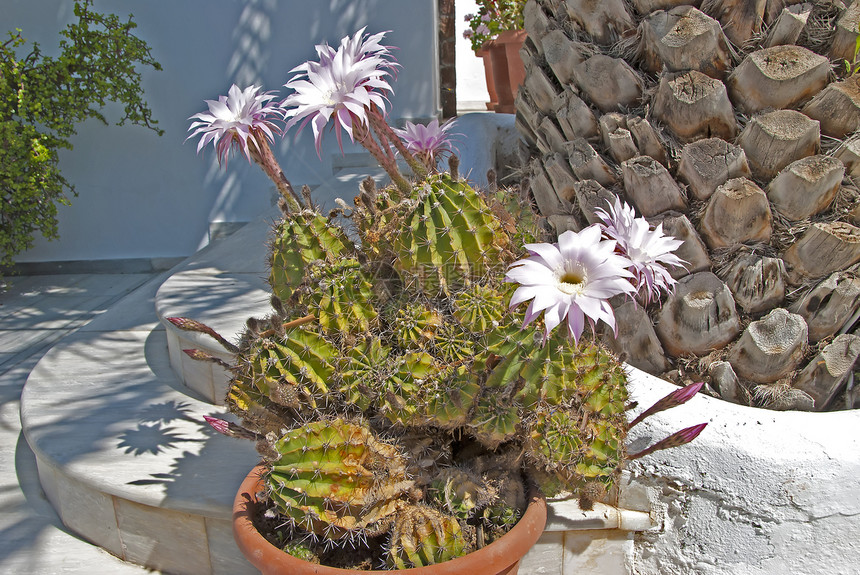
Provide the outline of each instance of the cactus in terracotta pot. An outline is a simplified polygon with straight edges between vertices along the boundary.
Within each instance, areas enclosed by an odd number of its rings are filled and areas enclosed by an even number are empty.
[[[415,141],[402,142],[385,121],[386,74],[393,65],[379,35],[365,36],[362,31],[335,47],[318,46],[319,61],[299,66],[300,77],[286,85],[297,90],[280,108],[292,124],[311,122],[319,138],[328,119],[370,150],[390,175],[391,184],[380,188],[366,180],[354,202],[325,215],[294,195],[278,167],[268,167],[283,191],[283,221],[277,225],[270,253],[273,314],[250,321],[237,349],[227,401],[243,425],[215,422],[216,428],[230,435],[254,438],[266,462],[265,485],[266,513],[289,531],[290,544],[326,556],[333,548],[354,547],[357,561],[377,561],[392,569],[441,562],[477,549],[502,535],[523,513],[530,487],[548,495],[577,492],[586,506],[595,499],[610,499],[624,460],[628,402],[623,365],[586,328],[600,322],[615,324],[608,298],[634,296],[638,289],[636,269],[603,225],[548,241],[530,205],[510,190],[481,192],[453,173],[437,173],[432,149],[414,159]],[[246,123],[240,136],[226,128],[220,138],[268,150],[269,133]],[[325,77],[339,89],[340,104],[311,98]],[[648,264],[659,270],[671,250],[651,250]],[[204,325],[179,318],[174,324],[212,334]],[[397,154],[413,169],[409,179],[398,170]],[[253,102],[226,102],[227,107],[253,109]],[[671,240],[654,231],[653,239],[665,248]],[[645,289],[671,289],[671,282],[645,285]],[[264,163],[271,154],[257,153]]]

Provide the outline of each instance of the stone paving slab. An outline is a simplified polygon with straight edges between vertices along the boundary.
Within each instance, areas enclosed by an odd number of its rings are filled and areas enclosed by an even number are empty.
[[[225,409],[194,397],[179,382],[170,365],[165,330],[156,319],[153,302],[162,277],[156,277],[97,319],[99,323],[73,333],[45,354],[32,369],[21,397],[21,422],[28,444],[32,447],[40,485],[66,527],[126,560],[170,573],[233,575],[248,572],[248,566],[230,537],[231,504],[238,484],[259,458],[252,444],[217,435],[202,419],[203,415],[225,416]],[[116,324],[128,329],[109,329]],[[138,309],[147,305],[148,314]]]
[[[151,571],[123,561],[75,535],[64,526],[42,490],[38,477],[35,456],[21,433],[19,410],[19,398],[28,374],[42,354],[35,354],[10,366],[0,367],[0,460],[0,573],[20,575],[55,575],[59,573],[74,575],[140,575]]]
[[[152,274],[59,274],[3,278],[4,289],[0,293],[0,510],[0,572],[20,575],[91,574],[137,575],[151,571],[124,561],[83,539],[65,527],[40,486],[35,455],[22,435],[19,412],[21,391],[30,372],[47,349],[94,318],[98,318],[108,307],[152,278]],[[49,312],[54,315],[51,323],[45,322]]]

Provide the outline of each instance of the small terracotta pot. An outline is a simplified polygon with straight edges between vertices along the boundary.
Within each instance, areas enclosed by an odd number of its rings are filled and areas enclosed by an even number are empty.
[[[256,494],[264,489],[262,478],[264,467],[258,464],[247,476],[240,487],[233,504],[233,532],[238,546],[248,560],[265,575],[361,575],[391,573],[391,571],[360,571],[334,568],[305,562],[286,553],[271,544],[257,531],[252,522],[253,513],[258,503]],[[520,559],[527,553],[543,532],[547,516],[546,502],[542,497],[534,496],[520,521],[505,535],[491,544],[465,556],[430,566],[405,570],[399,572],[417,575],[516,575]]]
[[[484,66],[486,86],[490,100],[486,105],[488,111],[494,111],[498,103],[498,98],[496,94],[495,83],[493,72],[493,68],[490,50],[482,48],[475,52],[477,57],[482,58]]]
[[[497,102],[493,110],[500,113],[515,113],[515,99],[519,86],[524,82],[525,76],[524,64],[519,52],[527,36],[525,31],[520,30],[502,32],[494,39],[486,42],[481,49],[489,53],[489,58],[484,56],[485,71],[490,66],[492,72],[487,74],[488,92],[490,91],[490,75],[491,75]]]

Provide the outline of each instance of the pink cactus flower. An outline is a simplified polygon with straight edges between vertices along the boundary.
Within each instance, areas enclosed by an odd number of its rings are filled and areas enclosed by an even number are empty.
[[[338,140],[342,149],[341,130],[345,131],[352,141],[354,123],[367,124],[368,109],[375,107],[384,112],[387,103],[386,96],[392,89],[386,78],[397,65],[389,57],[389,49],[379,44],[385,32],[365,37],[363,28],[353,36],[343,38],[337,50],[325,44],[316,46],[319,62],[309,61],[290,71],[299,73],[284,86],[295,91],[281,103],[288,121],[286,125],[287,130],[299,123],[299,131],[311,122],[316,148],[319,155],[323,129],[333,117]]]
[[[447,121],[440,125],[438,120],[434,119],[426,125],[417,124],[407,121],[403,129],[394,129],[395,133],[401,138],[409,151],[423,160],[428,167],[435,167],[439,157],[446,153],[452,153],[454,149],[449,131],[454,125],[453,119]]]
[[[263,138],[263,142],[272,142],[273,134],[282,132],[274,120],[282,120],[283,114],[278,105],[269,103],[276,97],[271,93],[258,93],[261,87],[252,85],[241,91],[234,83],[229,90],[227,96],[221,96],[216,100],[206,100],[209,110],[190,117],[199,120],[192,123],[189,129],[192,133],[187,139],[197,136],[201,136],[197,149],[198,154],[210,141],[217,150],[219,164],[226,164],[231,150],[236,146],[250,163],[252,152],[259,150],[262,145],[256,138]]]
[[[629,260],[615,253],[616,241],[603,239],[600,226],[595,224],[579,232],[567,231],[560,235],[557,243],[525,244],[531,256],[513,263],[507,271],[506,280],[520,284],[511,299],[509,307],[513,308],[526,301],[531,300],[525,315],[524,326],[544,312],[546,336],[566,318],[566,326],[570,336],[577,342],[582,333],[587,318],[592,327],[601,320],[615,330],[615,317],[607,300],[617,294],[635,292],[630,280],[632,275],[627,269],[630,265]]]
[[[634,208],[616,198],[614,206],[609,206],[608,211],[598,208],[595,212],[603,222],[606,235],[610,238],[616,240],[619,252],[632,262],[630,269],[634,276],[634,283],[644,298],[646,303],[660,298],[661,294],[671,292],[676,282],[665,266],[683,267],[685,262],[673,253],[684,242],[663,234],[661,223],[653,231],[645,218],[635,216]]]

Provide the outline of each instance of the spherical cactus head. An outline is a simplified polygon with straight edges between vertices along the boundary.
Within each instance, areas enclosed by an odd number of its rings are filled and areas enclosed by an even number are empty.
[[[555,490],[555,477],[569,492],[581,489],[588,483],[600,482],[610,489],[616,479],[624,456],[624,442],[628,426],[624,413],[627,401],[626,376],[619,360],[597,342],[582,338],[577,346],[563,336],[553,336],[541,350],[536,350],[527,366],[519,372],[524,384],[517,395],[529,409],[529,414],[523,418],[526,452],[531,462],[547,473],[547,491]]]
[[[335,419],[315,421],[294,428],[272,443],[272,449],[278,456],[269,462],[270,470],[265,478],[268,489],[268,498],[295,528],[328,540],[359,539],[369,530],[377,529],[379,523],[389,520],[403,504],[401,498],[415,483],[407,477],[405,456],[394,446],[380,441],[365,424]]]
[[[434,341],[435,353],[443,362],[453,365],[469,364],[479,351],[485,347],[481,336],[446,318],[437,333]]]
[[[361,265],[356,259],[346,258],[333,262],[316,260],[306,265],[306,279],[298,291],[298,301],[307,307],[307,312],[315,317],[316,321],[325,334],[335,335],[366,334],[376,323],[377,313],[373,305],[373,287],[363,270]]]
[[[484,515],[495,530],[496,537],[502,535],[521,518],[527,504],[524,484],[520,474],[497,468],[488,472],[485,477],[496,486],[497,494],[496,500],[485,510]]]
[[[303,325],[285,331],[281,334],[269,334],[252,339],[247,348],[237,356],[236,374],[231,382],[227,400],[228,405],[239,414],[244,414],[257,405],[267,408],[276,405],[299,411],[316,408],[329,394],[328,382],[333,376],[337,349],[310,325]]]
[[[379,387],[375,390],[377,399],[376,407],[380,414],[396,425],[407,426],[419,422],[425,380],[438,373],[439,366],[433,356],[426,352],[418,352],[410,352],[392,359],[388,367],[384,371],[384,376],[378,382]]]
[[[424,380],[421,390],[421,404],[419,422],[423,424],[450,431],[461,431],[469,419],[470,415],[477,400],[481,393],[481,387],[466,364],[444,366],[436,374],[429,374]]]
[[[354,245],[346,236],[342,229],[317,212],[308,210],[288,214],[275,229],[270,248],[270,269],[269,282],[275,295],[283,302],[287,301],[294,291],[303,282],[306,267],[309,263],[318,260],[333,263],[343,254],[351,254],[354,250]]]
[[[391,322],[391,327],[397,345],[404,349],[425,349],[435,340],[436,334],[443,322],[442,315],[427,302],[409,302],[398,308]]]
[[[382,242],[389,246],[394,258],[394,266],[399,272],[408,291],[433,295],[443,293],[494,272],[502,273],[511,259],[509,234],[504,223],[490,208],[484,198],[463,181],[457,181],[444,174],[429,177],[416,191],[416,197],[404,200],[400,216],[400,225],[390,225]]]
[[[431,483],[428,491],[431,498],[450,513],[463,520],[471,519],[477,510],[487,508],[498,499],[498,491],[496,486],[486,480],[478,473],[467,467],[449,467],[441,469]]]
[[[466,554],[469,550],[460,525],[456,518],[446,515],[431,507],[424,505],[413,505],[399,513],[392,529],[387,562],[390,569],[406,569],[425,566],[443,562]]]
[[[337,388],[342,395],[345,402],[356,407],[363,412],[375,405],[381,388],[379,381],[380,377],[380,367],[387,364],[391,351],[389,347],[383,344],[379,337],[368,337],[353,344],[345,353],[340,356],[335,377]]]
[[[473,332],[483,333],[496,327],[504,320],[507,313],[507,301],[500,292],[490,285],[474,282],[453,295],[453,316],[461,325]]]

